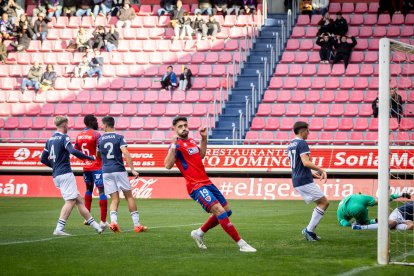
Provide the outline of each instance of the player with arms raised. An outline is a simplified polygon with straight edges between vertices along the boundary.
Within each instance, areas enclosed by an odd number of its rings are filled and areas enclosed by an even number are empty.
[[[114,132],[115,119],[110,116],[105,116],[102,120],[102,128],[105,133],[98,139],[98,150],[97,155],[102,157],[102,169],[105,194],[111,196],[110,215],[111,223],[109,227],[113,232],[121,232],[117,222],[118,217],[119,195],[119,191],[122,191],[127,201],[128,207],[134,226],[134,232],[142,232],[147,230],[147,227],[141,225],[140,222],[135,199],[132,194],[131,187],[127,172],[124,165],[123,156],[124,155],[127,163],[131,170],[132,174],[137,178],[138,174],[134,169],[132,159],[127,148],[127,144],[123,136]]]
[[[191,198],[201,204],[205,211],[212,214],[204,224],[198,229],[191,232],[191,237],[196,241],[197,245],[200,249],[207,249],[203,240],[204,234],[209,230],[220,224],[223,229],[239,246],[241,252],[257,252],[254,248],[241,239],[236,229],[230,221],[229,218],[232,212],[226,200],[222,194],[207,176],[202,160],[206,154],[207,146],[207,132],[205,128],[200,129],[201,141],[200,148],[193,139],[188,138],[189,131],[186,117],[176,117],[173,121],[173,128],[176,133],[164,162],[167,169],[171,169],[175,163],[186,180],[187,184],[187,190]]]
[[[57,128],[57,132],[52,137],[47,140],[46,144],[41,156],[41,162],[47,166],[53,169],[53,179],[57,188],[59,188],[65,203],[61,210],[60,216],[56,228],[53,233],[55,235],[65,236],[70,235],[64,231],[66,222],[69,217],[74,206],[76,205],[81,215],[85,219],[87,224],[95,228],[99,234],[103,231],[99,225],[94,219],[86,208],[83,200],[77,188],[76,181],[70,165],[70,154],[71,154],[83,160],[90,160],[95,161],[94,157],[88,156],[79,151],[74,149],[67,134],[68,128],[68,118],[63,116],[57,116],[54,121]]]
[[[87,155],[93,156],[97,159],[93,162],[87,162],[83,167],[83,175],[86,186],[85,199],[85,205],[90,213],[91,208],[94,185],[99,189],[100,220],[100,226],[105,229],[110,225],[106,222],[107,214],[107,198],[104,191],[102,176],[102,159],[96,157],[96,151],[99,139],[101,135],[98,131],[98,123],[97,119],[94,115],[90,114],[84,117],[84,123],[86,127],[83,131],[79,133],[76,139],[75,148],[76,149],[80,150]]]
[[[327,177],[327,172],[315,165],[310,159],[310,150],[306,141],[309,133],[308,124],[305,122],[299,121],[294,124],[293,130],[296,136],[289,145],[287,151],[291,166],[292,172],[292,182],[295,189],[302,197],[308,205],[312,200],[317,205],[313,212],[311,219],[307,227],[303,229],[302,233],[308,241],[317,241],[321,239],[314,231],[324,214],[329,205],[329,202],[318,186],[313,182],[313,177],[326,181]]]

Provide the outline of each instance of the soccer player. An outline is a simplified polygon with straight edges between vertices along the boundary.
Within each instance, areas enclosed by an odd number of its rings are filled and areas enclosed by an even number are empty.
[[[393,210],[393,211],[389,216],[389,225],[390,229],[394,229],[402,231],[407,230],[412,230],[414,229],[413,218],[413,213],[414,201],[411,201]]]
[[[202,160],[206,154],[207,146],[207,132],[205,128],[200,128],[201,143],[199,148],[195,141],[188,137],[189,131],[186,117],[176,117],[173,121],[173,128],[176,133],[164,162],[166,168],[170,170],[175,163],[186,180],[187,184],[187,190],[191,198],[201,204],[205,211],[212,214],[200,228],[191,232],[191,236],[195,241],[197,245],[200,249],[206,249],[203,238],[205,233],[209,230],[220,224],[223,229],[239,246],[241,252],[256,252],[256,249],[247,244],[239,235],[236,229],[229,219],[232,212],[226,200],[222,194],[207,176]]]
[[[96,158],[95,162],[87,162],[83,167],[83,175],[86,186],[86,190],[84,198],[86,207],[90,213],[94,186],[95,184],[99,191],[100,220],[100,224],[101,228],[105,229],[110,225],[106,222],[107,214],[107,198],[104,191],[102,176],[102,162],[101,158]],[[96,157],[96,151],[99,139],[101,135],[97,132],[98,126],[97,118],[91,114],[84,117],[84,123],[86,127],[83,131],[79,133],[76,139],[75,148],[76,149],[80,150],[86,154]]]
[[[368,215],[368,207],[376,206],[378,202],[376,198],[372,196],[364,194],[354,194],[346,197],[339,203],[337,213],[337,217],[339,225],[345,227],[352,226],[352,229],[357,230],[374,230],[378,229],[377,220],[375,219],[370,219]],[[398,194],[391,194],[389,198],[390,201],[397,199],[401,197],[409,198],[410,194],[404,193],[400,195]],[[352,225],[352,220],[356,222]]]
[[[329,205],[328,200],[318,186],[314,183],[313,178],[314,177],[318,179],[327,181],[327,172],[314,164],[310,159],[310,150],[306,141],[309,133],[308,124],[305,122],[299,121],[294,124],[293,129],[296,136],[289,145],[287,151],[291,166],[292,172],[292,182],[295,189],[302,197],[307,204],[313,201],[318,205],[314,208],[311,219],[307,227],[302,230],[302,233],[307,241],[317,241],[321,239],[314,231],[317,226],[323,217],[323,216]]]
[[[100,234],[103,230],[94,219],[86,208],[83,200],[77,188],[76,181],[70,165],[70,154],[71,154],[83,160],[88,160],[95,161],[94,157],[88,156],[73,148],[70,139],[67,135],[68,127],[68,118],[64,116],[56,116],[54,122],[58,131],[51,137],[47,141],[41,156],[41,162],[47,166],[53,169],[53,179],[57,188],[59,188],[65,203],[61,210],[60,216],[56,228],[53,233],[53,235],[64,236],[70,235],[64,230],[66,222],[69,217],[74,206],[76,205],[81,215],[86,220],[87,224],[93,227]]]
[[[134,168],[132,160],[127,148],[127,144],[123,136],[114,132],[115,121],[113,117],[105,116],[102,120],[102,128],[105,133],[98,139],[98,151],[97,155],[102,157],[102,169],[105,194],[111,196],[110,215],[111,222],[109,226],[112,231],[117,232],[121,232],[117,222],[119,201],[119,191],[122,191],[126,199],[133,223],[135,232],[142,232],[147,230],[147,227],[141,225],[135,199],[132,194],[130,182],[128,178],[128,173],[125,168],[123,160],[123,154],[132,173],[136,177],[138,177],[138,173]]]

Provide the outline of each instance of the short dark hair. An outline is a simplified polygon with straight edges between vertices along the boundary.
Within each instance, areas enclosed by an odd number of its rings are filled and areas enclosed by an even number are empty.
[[[341,15],[342,17],[342,13],[343,12],[339,11],[335,14],[337,15]]]
[[[93,123],[97,121],[97,119],[94,114],[89,114],[84,117],[84,122],[85,126],[86,126],[90,128],[92,128],[93,127]]]
[[[115,122],[114,118],[111,116],[106,116],[102,118],[102,123],[106,125],[111,128],[114,128]]]
[[[175,118],[174,119],[172,123],[174,127],[179,121],[182,121],[187,122],[187,118],[183,116],[179,116]]]
[[[293,129],[293,130],[296,135],[299,134],[300,131],[305,128],[306,129],[308,129],[308,123],[302,121],[298,121],[294,124]]]
[[[166,68],[168,69],[169,68],[173,69],[173,66],[170,65]]]
[[[183,15],[184,16],[189,16],[189,13],[188,12],[184,12]]]

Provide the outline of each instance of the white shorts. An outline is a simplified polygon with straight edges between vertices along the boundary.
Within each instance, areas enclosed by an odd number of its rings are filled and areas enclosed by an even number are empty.
[[[129,182],[128,173],[126,171],[122,172],[104,173],[103,174],[103,179],[105,192],[106,196],[116,192],[123,191],[130,191],[131,189],[130,180]]]
[[[397,222],[397,224],[400,224],[405,222],[405,220],[398,208],[397,208],[392,211],[392,212],[389,216],[389,220],[391,220]]]
[[[320,189],[315,183],[309,183],[311,184],[302,185],[304,186],[295,187],[295,189],[302,197],[307,204],[316,201],[325,196]]]
[[[67,173],[62,175],[56,176],[53,180],[55,184],[55,185],[60,191],[62,196],[65,201],[70,200],[76,199],[80,194],[77,188],[76,181],[74,174],[71,172],[72,173]]]

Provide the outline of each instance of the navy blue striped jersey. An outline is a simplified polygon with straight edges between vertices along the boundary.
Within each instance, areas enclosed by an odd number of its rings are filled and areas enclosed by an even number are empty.
[[[121,172],[126,171],[123,159],[123,155],[120,147],[127,147],[127,144],[123,136],[113,132],[107,132],[100,137],[98,141],[98,150],[101,154],[102,160],[102,169],[103,173]]]
[[[304,166],[301,159],[301,155],[304,154],[310,155],[310,150],[305,140],[296,137],[289,145],[287,151],[291,166],[292,172],[292,182],[294,187],[297,187],[312,183],[313,183],[313,177],[310,169]]]
[[[52,166],[53,171],[52,175],[54,177],[68,173],[72,172],[70,164],[70,154],[66,147],[71,144],[70,137],[67,135],[59,132],[55,132],[52,137],[47,140],[44,150],[48,153],[48,158]]]

